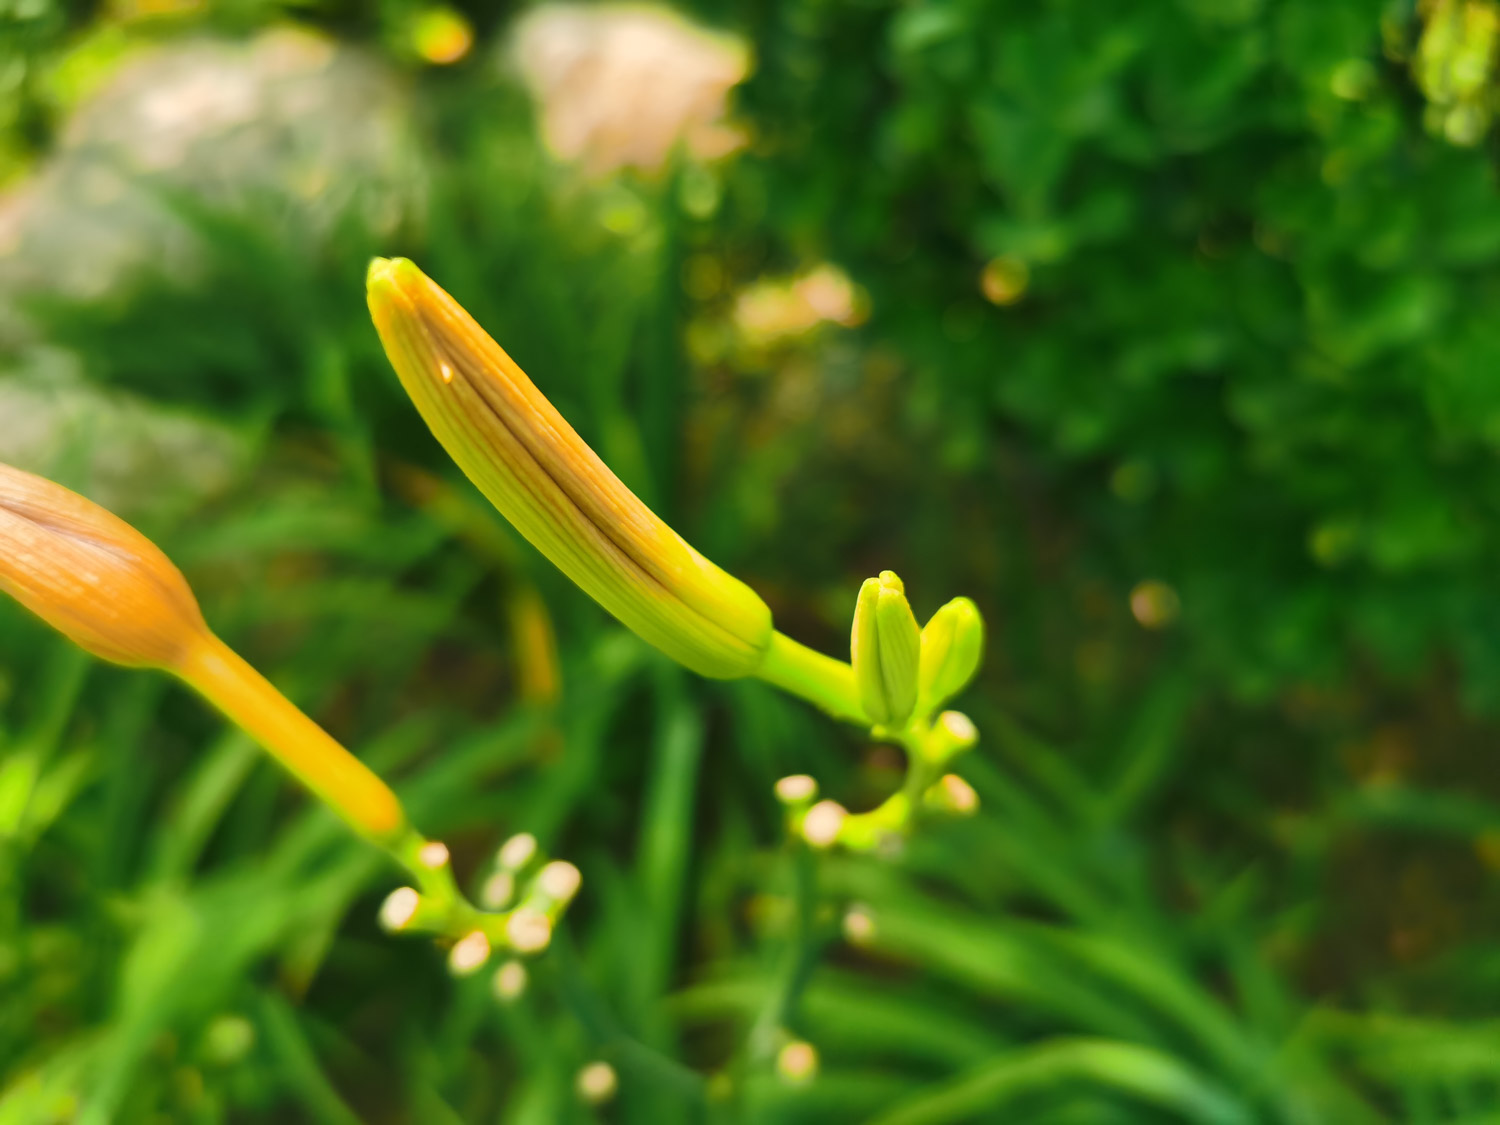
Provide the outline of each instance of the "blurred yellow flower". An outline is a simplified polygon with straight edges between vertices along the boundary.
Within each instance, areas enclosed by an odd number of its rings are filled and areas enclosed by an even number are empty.
[[[1427,123],[1456,145],[1474,145],[1484,136],[1492,119],[1494,103],[1493,79],[1500,46],[1500,6],[1492,0],[1423,0],[1419,8],[1425,25],[1412,64],[1414,75],[1429,103]]]
[[[764,346],[807,333],[822,324],[831,323],[847,326],[858,324],[864,317],[855,287],[846,274],[835,266],[825,263],[787,281],[763,280],[746,287],[736,298],[733,315],[735,327],[750,343]]]
[[[997,306],[1011,305],[1021,300],[1029,287],[1030,271],[1025,260],[1009,255],[992,259],[983,269],[980,281],[981,291],[986,299]]]
[[[473,28],[463,13],[446,6],[436,6],[422,11],[413,22],[411,33],[412,47],[421,58],[436,65],[450,65],[463,59],[470,51],[474,38]]]

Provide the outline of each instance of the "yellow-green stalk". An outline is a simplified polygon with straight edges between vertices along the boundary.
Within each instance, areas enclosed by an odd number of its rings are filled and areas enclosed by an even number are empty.
[[[770,610],[750,588],[703,557],[629,491],[580,437],[508,355],[463,308],[407,259],[374,259],[367,278],[369,308],[383,344],[401,382],[441,445],[497,509],[535,546],[580,587],[637,634],[690,669],[715,679],[755,675],[764,664],[773,634]]]

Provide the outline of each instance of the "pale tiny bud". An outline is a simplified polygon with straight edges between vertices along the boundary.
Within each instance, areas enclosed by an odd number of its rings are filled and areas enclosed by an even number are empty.
[[[811,1082],[816,1075],[819,1067],[819,1056],[815,1047],[803,1040],[792,1040],[784,1045],[777,1054],[777,1072],[783,1080],[792,1085],[801,1085]]]
[[[921,635],[899,578],[891,571],[882,571],[879,577],[866,580],[859,592],[851,635],[852,665],[861,704],[873,725],[895,728],[904,726],[916,706]]]
[[[811,800],[817,795],[818,787],[816,780],[809,775],[797,774],[784,777],[776,781],[775,792],[778,800],[784,804],[795,805]]]
[[[847,810],[837,802],[832,800],[823,800],[814,805],[808,811],[802,823],[801,832],[805,840],[814,847],[825,848],[835,843],[848,815]]]
[[[970,682],[979,667],[984,646],[984,625],[976,606],[969,598],[956,598],[939,609],[921,631],[920,644],[918,710],[925,715],[956,695]]]
[[[501,847],[497,855],[497,863],[503,870],[518,871],[529,863],[538,851],[538,842],[532,833],[521,833],[508,838]]]
[[[429,841],[422,846],[418,854],[419,863],[428,870],[438,870],[448,863],[450,856],[448,848],[441,841]]]
[[[550,942],[552,933],[552,926],[547,916],[538,911],[527,909],[522,909],[515,912],[506,923],[506,935],[513,948],[522,953],[534,953],[546,948]]]
[[[491,950],[489,940],[482,931],[476,930],[469,933],[455,944],[450,952],[449,961],[450,971],[457,976],[467,976],[477,971],[488,960]]]
[[[978,730],[972,720],[962,713],[955,711],[945,711],[938,718],[919,745],[919,751],[928,761],[941,765],[974,746],[978,739]]]
[[[245,1057],[256,1043],[256,1026],[245,1017],[234,1013],[226,1013],[215,1018],[204,1033],[203,1051],[210,1061],[218,1065],[230,1065]]]
[[[861,946],[870,944],[874,938],[876,930],[875,919],[870,908],[862,904],[855,904],[848,908],[842,917],[842,931],[845,937],[851,944]]]
[[[581,887],[582,875],[578,868],[570,862],[558,860],[547,864],[537,876],[537,888],[546,896],[555,902],[564,903],[572,899]]]
[[[492,982],[492,989],[496,997],[503,1002],[512,1002],[520,997],[524,992],[528,982],[528,974],[526,968],[520,961],[512,959],[507,961],[496,970]]]
[[[416,889],[409,887],[400,887],[390,893],[383,902],[379,912],[379,920],[382,927],[389,932],[399,932],[407,926],[416,914],[421,902],[420,894]]]
[[[515,894],[515,876],[509,871],[502,870],[492,873],[482,886],[480,896],[482,905],[488,910],[502,910],[509,904]]]
[[[979,807],[979,797],[970,784],[956,774],[948,773],[928,789],[925,795],[926,803],[931,807],[954,816],[970,816],[975,814]]]
[[[1181,603],[1178,593],[1169,585],[1156,579],[1138,583],[1130,592],[1129,603],[1132,614],[1143,627],[1155,630],[1164,629],[1176,622],[1181,612]]]
[[[586,1065],[578,1072],[575,1082],[577,1092],[580,1098],[590,1105],[599,1105],[610,1101],[615,1095],[618,1089],[618,1078],[615,1070],[609,1063],[602,1061],[595,1061]]]

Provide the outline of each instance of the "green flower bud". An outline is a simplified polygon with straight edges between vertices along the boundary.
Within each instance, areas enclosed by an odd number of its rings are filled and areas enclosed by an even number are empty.
[[[961,597],[952,600],[935,613],[921,632],[918,711],[925,716],[960,692],[971,680],[980,665],[984,641],[984,626],[977,608],[970,599]]]
[[[866,580],[860,590],[855,612],[851,641],[852,663],[860,700],[868,718],[875,725],[898,728],[908,721],[916,704],[918,667],[921,635],[905,594],[901,580],[891,571],[882,571],[879,577]]]

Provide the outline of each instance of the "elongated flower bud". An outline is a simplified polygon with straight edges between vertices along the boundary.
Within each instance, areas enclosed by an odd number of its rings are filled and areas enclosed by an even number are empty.
[[[0,464],[0,588],[91,654],[122,665],[173,668],[207,629],[193,595],[181,573],[157,547],[128,524],[97,505],[52,481]]]
[[[397,799],[384,782],[300,711],[208,629],[192,592],[179,570],[140,532],[96,504],[44,478],[0,464],[0,587],[83,649],[106,660],[131,666],[163,668],[184,679],[270,751],[300,780],[359,831],[374,838],[389,838],[404,828],[405,816]]]
[[[921,632],[918,710],[926,715],[960,692],[970,681],[979,667],[984,643],[984,626],[977,608],[970,599],[961,597],[952,600],[935,613]]]
[[[887,727],[901,727],[909,719],[916,704],[920,633],[900,580],[892,571],[882,571],[880,576],[864,581],[858,596],[851,638],[852,663],[860,700],[871,723]]]
[[[397,375],[430,428],[452,458],[504,516],[574,582],[638,635],[692,670],[717,679],[752,675],[761,665],[772,636],[771,612],[751,589],[701,556],[623,485],[509,357],[452,298],[406,259],[375,259],[368,275],[368,300],[374,322]]]

